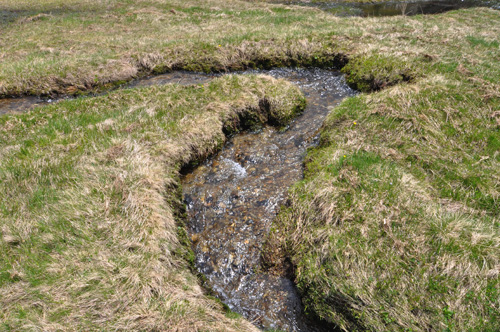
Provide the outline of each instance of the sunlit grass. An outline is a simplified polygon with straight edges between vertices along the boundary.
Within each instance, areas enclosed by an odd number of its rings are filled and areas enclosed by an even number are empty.
[[[348,330],[397,331],[499,331],[499,298],[500,86],[500,12],[488,9],[469,9],[433,16],[374,18],[339,18],[318,9],[253,2],[208,0],[198,1],[24,1],[2,0],[0,6],[3,21],[0,25],[0,95],[23,94],[74,93],[152,73],[178,69],[217,71],[284,65],[343,67],[349,83],[366,93],[346,100],[329,115],[322,133],[321,145],[307,155],[305,180],[292,189],[289,206],[279,216],[268,249],[276,262],[290,257],[308,310]],[[230,321],[213,301],[204,297],[194,277],[173,253],[180,252],[169,201],[177,199],[175,173],[181,163],[201,157],[221,146],[223,118],[254,104],[264,96],[271,96],[288,111],[301,102],[296,90],[269,80],[224,78],[205,87],[170,87],[115,92],[105,97],[68,101],[19,116],[0,117],[0,208],[2,231],[0,274],[1,321],[16,330],[31,325],[49,330],[65,329],[69,325],[82,330],[121,329],[154,330],[176,325],[182,330],[252,329],[246,321]]]

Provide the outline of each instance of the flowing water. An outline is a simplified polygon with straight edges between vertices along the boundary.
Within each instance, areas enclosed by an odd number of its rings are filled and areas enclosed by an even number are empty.
[[[36,106],[47,104],[48,102],[40,98],[32,96],[27,97],[19,98],[12,98],[0,99],[0,115],[4,114],[24,112]]]
[[[205,275],[208,287],[231,309],[241,314],[261,328],[311,332],[332,330],[321,326],[304,315],[299,295],[291,279],[257,271],[262,262],[261,253],[264,240],[281,205],[286,201],[287,191],[291,185],[302,178],[302,161],[307,148],[315,144],[318,137],[318,131],[330,109],[338,104],[342,99],[356,93],[347,86],[342,75],[336,72],[320,69],[275,69],[267,71],[248,71],[243,73],[260,73],[286,79],[298,85],[306,96],[308,103],[304,113],[292,123],[286,131],[279,131],[267,125],[257,132],[249,132],[237,135],[230,140],[217,155],[205,162],[183,178],[182,185],[188,216],[188,227],[196,257],[195,264],[198,270]],[[316,6],[342,15],[379,16],[426,14],[438,13],[453,9],[481,6],[500,8],[499,1],[463,0],[459,1],[444,0],[411,2],[403,4],[394,2],[343,5],[325,2],[286,2],[292,4]],[[186,72],[176,72],[138,80],[125,87],[137,87],[171,83],[186,84],[203,84],[215,76]],[[36,106],[52,102],[52,100],[33,97],[14,99],[0,99],[0,114],[25,111]]]
[[[276,69],[260,72],[279,78],[284,78],[296,84],[303,90],[308,102],[306,110],[283,133],[267,126],[257,132],[242,133],[232,138],[218,154],[184,177],[182,183],[189,220],[188,226],[196,256],[195,264],[199,271],[205,275],[208,285],[218,297],[232,309],[261,327],[293,331],[314,331],[319,330],[304,317],[301,302],[293,283],[289,279],[255,271],[260,265],[262,245],[281,204],[285,202],[288,188],[302,177],[302,163],[307,147],[314,144],[320,127],[329,110],[347,96],[354,94],[340,74],[328,70],[314,69]]]

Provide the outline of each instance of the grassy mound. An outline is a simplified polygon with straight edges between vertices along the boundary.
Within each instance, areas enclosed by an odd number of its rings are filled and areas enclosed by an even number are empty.
[[[413,86],[370,97],[358,97],[345,103],[334,111],[323,131],[323,145],[309,154],[305,180],[294,188],[291,199],[292,205],[281,213],[278,223],[280,232],[275,234],[295,263],[298,286],[304,294],[307,306],[323,317],[338,323],[347,330],[407,331],[498,331],[500,319],[499,282],[500,250],[499,188],[500,150],[496,145],[500,136],[495,120],[490,118],[491,105],[479,107],[481,100],[467,94],[464,86],[450,82],[448,89],[458,89],[449,105],[466,110],[474,108],[463,117],[459,111],[445,121],[447,113],[435,111],[442,98],[429,100],[444,93],[435,82],[421,82],[417,94]],[[415,105],[434,105],[430,108],[406,107],[410,100]],[[471,137],[478,137],[471,145]],[[388,99],[395,102],[388,105]]]
[[[0,117],[0,330],[100,330],[122,330],[229,331],[256,330],[245,320],[226,317],[220,305],[204,295],[183,256],[186,250],[179,244],[177,233],[182,231],[176,223],[173,207],[178,202],[178,171],[183,164],[206,156],[219,148],[225,140],[223,128],[229,125],[234,131],[243,115],[283,124],[304,107],[304,100],[299,90],[289,83],[264,76],[224,76],[202,86],[167,86],[116,91],[101,97],[63,101],[53,105],[36,109],[24,115]]]

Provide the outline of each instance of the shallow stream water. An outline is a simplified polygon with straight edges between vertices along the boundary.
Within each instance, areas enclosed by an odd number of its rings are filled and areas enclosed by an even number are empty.
[[[182,182],[184,199],[188,215],[188,230],[192,240],[196,267],[205,276],[208,287],[232,310],[241,314],[260,328],[312,332],[331,330],[321,326],[306,316],[297,290],[291,280],[263,272],[256,272],[262,263],[261,252],[264,241],[271,228],[273,219],[286,199],[289,187],[302,178],[302,162],[307,148],[315,144],[319,130],[328,112],[344,98],[356,93],[347,86],[342,75],[337,72],[321,69],[276,69],[264,71],[249,71],[241,73],[267,74],[277,78],[283,78],[297,84],[305,94],[308,103],[304,113],[293,122],[285,132],[266,125],[258,131],[239,134],[233,137],[218,154],[206,161],[183,178]],[[344,5],[321,2],[288,2],[294,4],[315,6],[340,13],[344,10],[347,15],[378,16],[432,14],[454,9],[481,6],[500,8],[498,1],[465,0],[457,1],[446,0],[442,1],[420,1],[403,4],[394,2]],[[125,87],[137,87],[171,83],[186,84],[203,84],[215,76],[186,72],[175,72],[134,81]],[[49,103],[53,100],[34,97],[0,100],[0,114],[27,110],[35,106]]]
[[[25,112],[30,109],[34,108],[36,106],[46,104],[49,102],[45,100],[34,96],[27,96],[29,97],[15,98],[10,98],[0,99],[0,115],[4,114]]]
[[[271,70],[247,71],[238,74],[266,74],[278,78],[283,78],[299,86],[307,98],[307,106],[303,114],[293,121],[284,132],[270,126],[265,126],[257,132],[246,132],[232,137],[219,153],[205,162],[183,178],[182,182],[184,198],[189,219],[188,226],[196,258],[196,268],[206,276],[206,283],[216,295],[234,311],[241,314],[261,328],[308,332],[331,331],[305,316],[299,295],[292,281],[286,278],[256,271],[262,263],[260,255],[265,238],[280,207],[286,200],[287,192],[291,185],[302,178],[302,163],[307,147],[312,146],[318,138],[318,132],[328,112],[344,98],[356,93],[348,87],[341,73],[322,69],[275,69]],[[138,87],[172,83],[185,84],[203,84],[217,76],[187,72],[175,72],[149,77],[130,83],[124,87]],[[23,112],[35,106],[52,102],[34,97],[0,100],[0,112]]]
[[[123,85],[118,88],[129,88],[159,85],[175,83],[183,85],[201,84],[212,79],[216,75],[208,75],[200,73],[181,71],[177,71],[165,74],[152,76],[139,79]],[[47,105],[61,100],[75,98],[70,96],[65,96],[58,98],[48,98],[32,96],[25,96],[27,97],[15,98],[10,98],[0,99],[0,115],[5,114],[12,114],[25,112],[37,106]],[[97,96],[94,94],[90,94],[88,97]],[[108,92],[104,92],[96,95],[106,94]]]
[[[260,265],[262,245],[280,206],[285,202],[288,188],[302,177],[302,163],[307,147],[313,145],[323,121],[329,110],[346,97],[354,94],[339,73],[320,69],[277,69],[257,72],[280,78],[284,78],[298,85],[306,96],[308,104],[303,114],[292,123],[286,131],[280,132],[268,125],[257,132],[249,132],[237,135],[230,140],[218,154],[184,177],[182,184],[189,220],[188,226],[196,256],[196,268],[206,276],[207,284],[217,296],[233,310],[241,314],[260,327],[292,331],[317,331],[321,329],[304,317],[301,302],[294,285],[289,279],[255,271]]]

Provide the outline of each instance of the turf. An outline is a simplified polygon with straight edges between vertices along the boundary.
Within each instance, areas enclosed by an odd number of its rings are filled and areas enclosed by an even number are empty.
[[[338,324],[347,331],[498,331],[500,327],[500,260],[500,117],[500,75],[498,38],[488,34],[500,28],[498,12],[467,10],[433,17],[397,18],[384,27],[367,28],[370,39],[364,49],[372,49],[367,55],[352,60],[343,69],[351,83],[363,91],[379,91],[350,98],[331,112],[324,125],[320,146],[310,151],[306,161],[305,179],[291,190],[290,205],[281,212],[268,245],[269,254],[279,266],[287,256],[295,266],[296,281],[308,309],[323,318]],[[460,31],[465,21],[470,30],[460,37],[451,31]],[[480,27],[486,16],[491,28]]]

